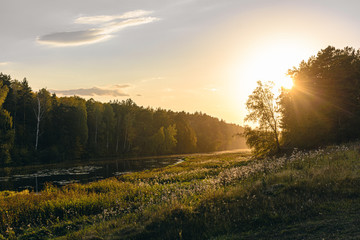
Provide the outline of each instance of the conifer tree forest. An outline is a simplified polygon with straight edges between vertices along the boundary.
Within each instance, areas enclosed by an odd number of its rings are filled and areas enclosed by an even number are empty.
[[[192,114],[184,112],[174,112],[169,110],[146,108],[139,106],[130,99],[120,101],[116,100],[105,103],[99,102],[92,99],[86,100],[77,96],[67,97],[59,97],[45,89],[33,92],[26,78],[21,81],[13,79],[8,75],[0,73],[0,166],[19,165],[26,165],[36,163],[50,163],[76,159],[84,159],[108,157],[124,157],[217,151],[238,148],[246,148],[244,139],[238,136],[244,129],[236,124],[228,124],[221,120],[199,112]]]

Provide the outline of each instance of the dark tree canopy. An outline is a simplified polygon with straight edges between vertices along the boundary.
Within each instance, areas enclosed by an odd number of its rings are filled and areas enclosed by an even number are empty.
[[[299,66],[289,70],[288,74],[293,78],[294,86],[291,90],[284,90],[280,98],[282,117],[283,139],[285,145],[305,148],[314,147],[331,143],[337,143],[351,140],[359,138],[360,132],[360,51],[347,47],[343,49],[338,49],[330,46],[320,51],[317,55],[310,58],[307,62],[303,61]]]
[[[13,141],[12,118],[9,112],[2,107],[8,94],[9,90],[9,89],[7,85],[9,80],[7,76],[0,74],[0,165],[2,164],[6,164],[10,163],[11,160],[10,151],[13,145]]]
[[[261,154],[271,153],[280,146],[285,149],[298,148],[312,148],[335,143],[339,143],[360,139],[360,51],[349,47],[340,50],[330,46],[319,51],[316,56],[312,56],[308,61],[302,61],[299,66],[289,70],[288,75],[294,80],[292,89],[283,89],[276,103],[269,87],[259,82],[257,87],[249,97],[247,104],[249,114],[246,119],[258,123],[258,128],[254,129],[247,127],[244,134],[247,140],[248,145],[254,148],[256,153]],[[275,117],[275,112],[279,112],[279,119]]]

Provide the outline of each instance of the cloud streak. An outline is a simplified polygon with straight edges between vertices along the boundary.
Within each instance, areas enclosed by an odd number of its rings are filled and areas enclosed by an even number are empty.
[[[48,34],[38,37],[37,42],[41,44],[53,46],[58,47],[77,46],[97,43],[103,41],[110,39],[114,34],[125,28],[149,23],[154,22],[159,20],[159,18],[147,16],[152,12],[141,10],[137,10],[135,11],[127,12],[121,15],[105,15],[82,17],[77,18],[74,22],[77,24],[81,24],[96,25],[84,30],[78,31],[60,32]]]
[[[92,16],[88,16],[80,17],[75,19],[75,23],[80,24],[98,24],[106,22],[108,22],[121,19],[126,19],[137,18],[145,16],[150,14],[153,12],[142,10],[137,10],[133,11],[127,12],[121,15],[104,15]]]
[[[129,96],[129,94],[123,92],[122,89],[127,88],[130,86],[128,85],[114,85],[114,86],[107,88],[94,87],[90,88],[68,89],[70,90],[50,90],[48,91],[52,92],[66,96],[71,96],[75,95],[80,96],[103,96],[118,97]]]
[[[102,34],[100,30],[94,29],[91,29],[83,31],[66,32],[62,32],[45,35],[39,38],[38,41],[39,43],[48,45],[61,47],[62,46],[77,46],[96,43],[102,41],[109,39],[111,36],[106,34]]]

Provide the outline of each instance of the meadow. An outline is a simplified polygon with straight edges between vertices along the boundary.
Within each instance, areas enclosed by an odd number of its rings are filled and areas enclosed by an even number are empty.
[[[256,159],[248,152],[193,155],[187,157],[184,162],[167,167],[126,174],[117,177],[87,184],[73,184],[60,188],[50,185],[39,193],[26,191],[20,192],[4,191],[0,193],[0,239],[211,239],[215,240],[240,239],[355,239],[360,236],[359,219],[357,215],[360,209],[360,149],[358,142],[339,146],[329,146],[325,148],[309,151],[294,151],[286,156],[263,159]]]

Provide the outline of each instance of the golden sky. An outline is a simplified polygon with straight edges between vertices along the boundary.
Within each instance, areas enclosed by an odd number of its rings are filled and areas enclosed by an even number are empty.
[[[360,5],[357,1],[321,0],[317,1],[233,0],[222,1],[214,0],[179,0],[175,1],[131,0],[120,1],[112,0],[68,0],[58,1],[36,0],[32,1],[20,0],[3,0],[0,10],[0,27],[2,31],[0,42],[0,71],[20,80],[26,76],[34,91],[45,87],[61,96],[74,94],[103,101],[131,98],[139,105],[191,112],[200,111],[232,123],[242,124],[246,114],[245,101],[256,85],[257,80],[274,81],[277,88],[289,82],[285,75],[288,69],[298,65],[300,61],[308,58],[329,45],[341,48],[348,46],[359,48],[360,30],[360,15],[357,13]]]

